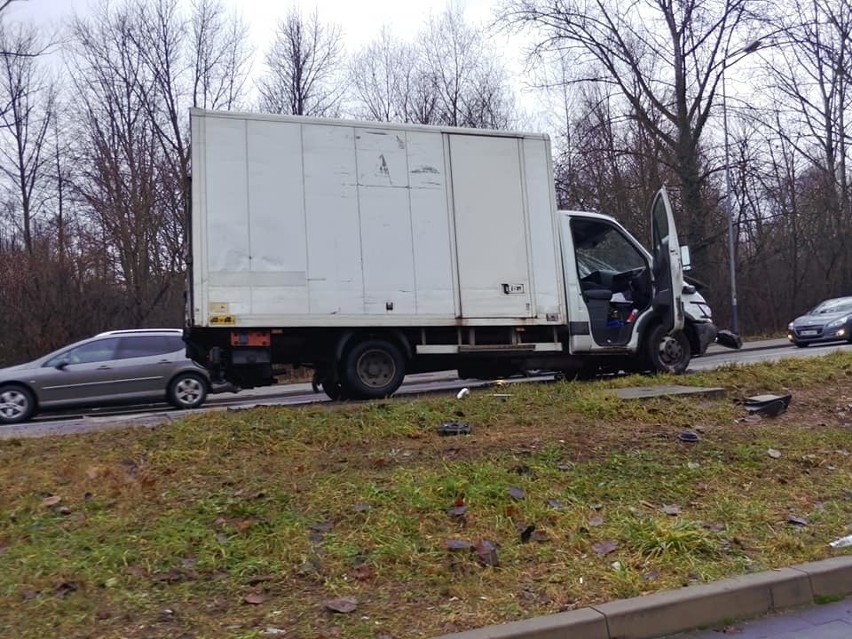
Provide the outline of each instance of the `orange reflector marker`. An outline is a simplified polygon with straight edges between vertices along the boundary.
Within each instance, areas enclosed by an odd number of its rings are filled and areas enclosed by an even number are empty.
[[[269,331],[231,331],[231,346],[269,347],[271,343],[271,335]]]

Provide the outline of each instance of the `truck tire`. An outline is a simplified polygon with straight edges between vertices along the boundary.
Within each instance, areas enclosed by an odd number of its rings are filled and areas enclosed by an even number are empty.
[[[399,349],[392,343],[383,339],[374,338],[358,342],[348,350],[344,356],[341,373],[341,383],[343,395],[355,399],[376,399],[390,396],[400,387],[405,375],[405,361]]]
[[[170,383],[168,389],[168,401],[176,408],[184,410],[199,408],[203,404],[207,396],[207,382],[200,375],[193,373],[179,373]]]
[[[321,388],[330,400],[336,401],[345,399],[342,387],[339,381],[326,380],[321,383]]]
[[[679,374],[685,373],[691,359],[691,349],[688,337],[681,331],[677,331],[670,336],[666,327],[661,324],[657,324],[651,330],[646,344],[648,361],[651,369],[656,372]]]
[[[27,387],[16,384],[11,384],[0,388],[0,424],[14,424],[23,422],[32,417],[35,412],[35,398],[33,394]]]

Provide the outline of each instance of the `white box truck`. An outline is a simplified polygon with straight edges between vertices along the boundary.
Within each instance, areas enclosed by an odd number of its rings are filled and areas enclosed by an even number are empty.
[[[192,158],[191,242],[186,336],[190,356],[207,367],[214,378],[245,388],[273,383],[280,366],[304,366],[313,368],[315,385],[333,398],[378,398],[394,394],[408,373],[456,369],[461,377],[491,378],[542,368],[573,376],[604,370],[651,370],[684,372],[692,355],[702,354],[717,332],[704,299],[683,280],[680,249],[667,193],[661,189],[652,205],[653,255],[609,215],[556,210],[549,139],[546,135],[195,110],[191,110]]]

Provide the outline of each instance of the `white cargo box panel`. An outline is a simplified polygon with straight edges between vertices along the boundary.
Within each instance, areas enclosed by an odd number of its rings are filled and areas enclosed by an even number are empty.
[[[565,320],[548,139],[542,136],[419,126],[364,123],[281,116],[239,114],[191,110],[193,169],[192,194],[192,309],[195,324],[253,327],[296,326],[389,326],[507,324],[557,324]]]

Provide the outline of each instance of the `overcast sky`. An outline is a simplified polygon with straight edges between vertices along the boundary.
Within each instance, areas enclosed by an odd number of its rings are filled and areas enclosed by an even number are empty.
[[[397,37],[408,40],[416,34],[431,14],[441,13],[447,5],[448,0],[223,0],[225,5],[237,9],[251,26],[253,43],[258,51],[264,50],[271,39],[277,21],[285,15],[290,6],[297,5],[307,14],[317,7],[322,21],[336,23],[342,26],[348,51],[353,51],[375,38],[385,24],[389,25]],[[10,18],[34,19],[45,26],[59,24],[63,18],[70,17],[75,12],[84,13],[92,0],[22,0],[12,4],[8,10]],[[456,0],[465,10],[466,17],[471,24],[490,22],[497,0]]]
[[[247,22],[251,31],[251,43],[255,52],[254,73],[262,72],[262,56],[272,40],[277,23],[295,3],[305,14],[316,8],[323,22],[339,23],[343,31],[347,52],[352,53],[377,37],[384,25],[388,25],[396,37],[403,40],[412,40],[432,15],[437,15],[445,10],[450,0],[222,0],[225,6],[237,10]],[[536,126],[542,128],[545,124],[540,121],[541,95],[530,92],[522,80],[524,63],[520,38],[491,32],[489,38],[510,76],[518,104],[524,112],[522,127]],[[4,18],[12,20],[32,21],[50,33],[57,33],[63,21],[77,13],[84,15],[89,7],[102,0],[20,0],[10,5]],[[485,27],[493,22],[494,10],[502,0],[454,0],[464,9],[468,25]]]

